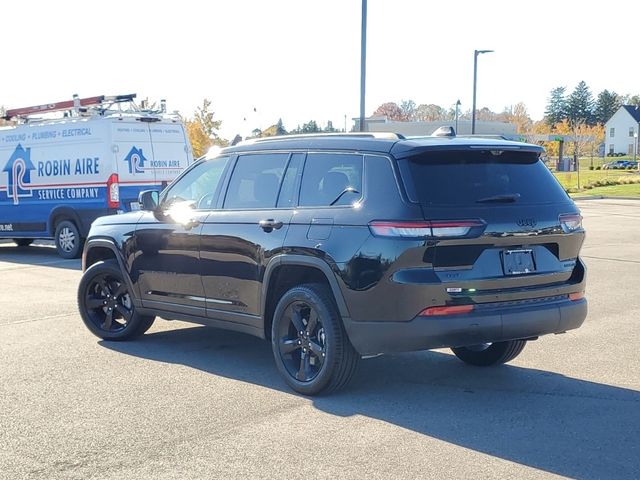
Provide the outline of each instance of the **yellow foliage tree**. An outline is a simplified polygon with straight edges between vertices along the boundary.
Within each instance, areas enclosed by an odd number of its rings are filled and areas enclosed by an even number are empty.
[[[184,122],[186,129],[192,148],[194,157],[197,158],[205,154],[211,146],[216,145],[223,147],[229,144],[228,140],[221,138],[218,133],[222,121],[218,120],[214,120],[214,112],[210,111],[211,101],[204,98],[202,106],[197,108],[194,114],[193,118],[187,119]]]

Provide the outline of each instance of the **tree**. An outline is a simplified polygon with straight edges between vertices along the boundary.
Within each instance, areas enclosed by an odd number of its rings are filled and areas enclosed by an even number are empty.
[[[438,105],[434,104],[421,104],[415,109],[414,116],[415,120],[428,122],[448,120],[448,112],[442,107]]]
[[[323,132],[328,132],[330,133],[339,131],[333,126],[333,125],[331,120],[328,120],[327,123],[326,127],[323,130]]]
[[[545,112],[544,120],[548,125],[552,126],[559,123],[567,117],[567,100],[565,96],[566,87],[558,87],[553,89],[552,89]]]
[[[306,123],[302,126],[301,133],[314,133],[321,132],[321,130],[318,126],[315,120],[311,120],[307,123]]]
[[[286,129],[285,129],[281,118],[280,117],[278,121],[276,124],[276,135],[286,135],[287,133]]]
[[[400,106],[393,102],[386,102],[381,105],[374,111],[373,116],[383,116],[390,120],[400,121],[404,121],[405,119],[403,112]]]
[[[590,126],[595,124],[594,109],[595,103],[592,95],[585,81],[581,81],[567,99],[567,117],[572,124],[585,124]]]
[[[622,99],[622,104],[627,105],[629,105],[640,106],[640,95],[636,94],[637,95],[626,94]]]
[[[415,120],[416,103],[412,100],[402,100],[400,106],[403,118],[407,121],[411,121]]]
[[[527,134],[531,132],[532,125],[532,121],[528,114],[527,108],[525,104],[520,102],[513,106],[505,109],[503,113],[498,115],[498,119],[515,125],[516,127],[516,132],[522,134]]]
[[[621,106],[621,97],[614,92],[611,92],[606,89],[599,93],[595,106],[594,117],[596,124],[605,124]]]
[[[219,120],[214,120],[214,112],[210,110],[212,102],[204,98],[202,106],[197,108],[192,119],[188,119],[184,122],[189,139],[193,150],[193,154],[196,158],[205,154],[212,145],[227,146],[229,142],[219,136],[218,131],[222,122]]]

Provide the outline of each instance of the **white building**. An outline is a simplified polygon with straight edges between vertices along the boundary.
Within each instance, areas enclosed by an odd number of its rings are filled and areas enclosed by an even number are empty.
[[[638,153],[638,134],[640,125],[640,107],[632,105],[622,105],[616,112],[605,124],[605,148],[606,154],[622,154],[632,156]]]
[[[389,132],[398,133],[407,136],[426,136],[430,135],[437,129],[442,126],[450,126],[456,129],[456,124],[455,120],[427,122],[419,121],[396,121],[387,119],[385,116],[377,117],[365,117],[365,131],[372,132]],[[516,126],[510,123],[493,121],[480,121],[476,120],[476,133],[486,135],[495,135],[516,136]],[[457,134],[462,135],[467,135],[471,133],[471,120],[458,120],[457,129]],[[353,118],[354,122],[353,131],[359,131],[359,118]]]

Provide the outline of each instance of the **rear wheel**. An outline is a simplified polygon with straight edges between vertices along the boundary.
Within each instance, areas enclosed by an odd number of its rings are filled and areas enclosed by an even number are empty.
[[[78,258],[81,254],[82,250],[82,240],[78,229],[74,223],[68,220],[63,220],[56,225],[55,234],[55,243],[58,254],[62,257],[68,259]]]
[[[78,305],[83,322],[92,333],[100,338],[107,340],[126,340],[134,338],[143,334],[152,326],[155,317],[141,315],[137,313],[133,304],[133,299],[116,261],[110,260],[94,263],[84,274],[80,282],[78,293]]]
[[[26,247],[32,244],[34,240],[35,239],[23,238],[16,238],[18,239],[13,239],[14,243],[19,247]]]
[[[330,290],[323,284],[308,284],[292,288],[282,296],[275,309],[272,327],[272,347],[277,367],[289,386],[296,391],[306,395],[313,395],[323,392],[327,393],[342,388],[352,377],[357,367],[360,357],[349,341]]]
[[[477,366],[493,366],[506,363],[517,357],[522,351],[526,344],[526,340],[514,340],[502,342],[481,344],[463,347],[452,348],[453,353],[461,360],[466,363]]]

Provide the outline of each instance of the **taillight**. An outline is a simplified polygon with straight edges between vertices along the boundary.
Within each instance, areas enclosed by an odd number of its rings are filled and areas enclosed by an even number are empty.
[[[379,221],[374,221],[369,224],[370,229],[374,235],[389,237],[425,237],[431,235],[431,226],[429,222],[401,222]]]
[[[374,235],[385,237],[403,237],[407,238],[428,237],[446,238],[457,237],[463,237],[469,234],[472,229],[485,226],[484,222],[477,220],[447,221],[437,220],[435,221],[374,221],[369,224],[370,229]]]
[[[432,236],[437,237],[460,237],[465,236],[469,233],[471,229],[484,226],[484,223],[478,220],[467,220],[463,221],[431,221]]]
[[[584,298],[584,292],[577,292],[573,293],[570,293],[569,296],[569,300],[574,301],[580,300]]]
[[[108,208],[120,208],[119,185],[119,179],[117,174],[112,174],[109,178],[107,182],[107,192]]]
[[[559,221],[563,231],[566,233],[569,233],[579,229],[582,227],[582,216],[579,214],[563,214],[559,216]]]
[[[420,312],[419,316],[436,316],[449,315],[464,314],[469,313],[473,311],[474,307],[473,305],[457,305],[453,306],[441,306],[429,307]]]

